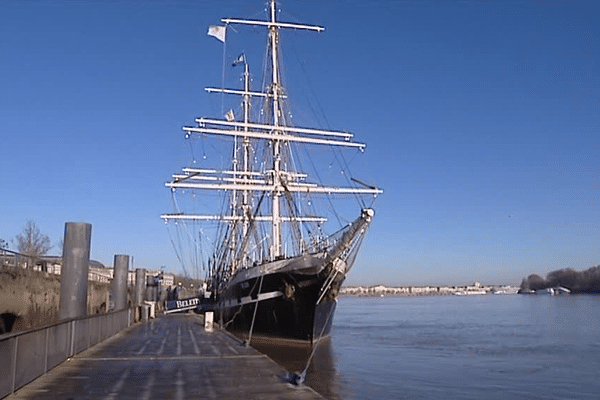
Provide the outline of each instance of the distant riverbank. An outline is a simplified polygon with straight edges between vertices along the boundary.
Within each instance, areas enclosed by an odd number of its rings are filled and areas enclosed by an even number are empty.
[[[476,281],[473,285],[459,286],[414,286],[390,287],[382,285],[370,286],[366,287],[360,286],[356,286],[342,287],[340,291],[340,295],[351,296],[376,296],[389,295],[400,296],[423,295],[473,295],[496,294],[516,294],[520,287],[509,285],[483,285]]]

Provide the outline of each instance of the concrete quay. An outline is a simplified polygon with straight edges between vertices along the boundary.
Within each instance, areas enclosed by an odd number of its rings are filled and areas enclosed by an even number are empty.
[[[4,399],[8,400],[39,399],[260,399],[320,399],[324,398],[308,386],[294,386],[281,379],[288,373],[272,360],[250,347],[246,347],[236,338],[224,331],[216,329],[212,332],[205,332],[201,317],[194,314],[178,314],[159,317],[143,324],[137,324],[64,362],[49,372]]]

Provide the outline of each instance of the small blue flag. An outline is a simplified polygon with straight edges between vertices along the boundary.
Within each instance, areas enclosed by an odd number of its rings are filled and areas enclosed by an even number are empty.
[[[232,66],[234,67],[239,64],[242,63],[246,64],[245,54],[243,53],[242,53],[233,61]]]

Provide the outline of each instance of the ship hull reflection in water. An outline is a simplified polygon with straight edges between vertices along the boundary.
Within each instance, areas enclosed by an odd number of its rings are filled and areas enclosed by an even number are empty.
[[[323,396],[328,399],[340,399],[340,378],[337,372],[331,337],[325,337],[312,347],[307,344],[299,342],[279,341],[275,344],[272,339],[264,338],[252,338],[251,346],[267,356],[291,373],[303,371],[310,359],[310,364],[306,376],[306,380],[304,384],[310,387]],[[311,353],[314,348],[314,353],[311,359]]]

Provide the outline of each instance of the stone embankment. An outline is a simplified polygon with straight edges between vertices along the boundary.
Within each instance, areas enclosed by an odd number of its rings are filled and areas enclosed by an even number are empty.
[[[21,331],[54,323],[58,320],[60,293],[60,276],[39,271],[34,271],[22,268],[2,267],[0,271],[0,334],[10,332]],[[88,287],[87,314],[91,315],[106,312],[110,287],[109,283],[94,282],[90,281]]]
[[[384,296],[388,295],[397,296],[422,295],[473,295],[496,294],[516,294],[519,288],[515,286],[507,285],[483,285],[477,282],[472,285],[462,286],[414,286],[392,287],[381,285],[364,287],[360,286],[356,287],[343,287],[340,291],[340,295],[353,296]]]

